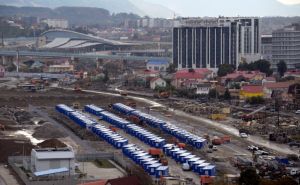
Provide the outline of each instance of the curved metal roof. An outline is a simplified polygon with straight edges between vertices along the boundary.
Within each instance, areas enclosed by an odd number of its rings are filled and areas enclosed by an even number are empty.
[[[111,40],[95,36],[81,33],[69,30],[59,29],[51,29],[53,30],[49,30],[42,33],[41,36],[43,36],[47,37],[48,40],[53,40],[56,38],[62,38],[79,39],[88,40],[102,43],[106,44],[115,45],[131,45],[133,44],[117,41]]]

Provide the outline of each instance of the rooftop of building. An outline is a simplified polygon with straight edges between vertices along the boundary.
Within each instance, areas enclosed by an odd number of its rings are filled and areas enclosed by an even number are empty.
[[[250,79],[256,76],[257,75],[265,75],[265,74],[259,71],[235,71],[235,72],[228,74],[225,76],[221,78],[224,79],[234,79],[239,77],[243,77],[247,79]]]
[[[70,159],[75,157],[74,151],[70,148],[68,147],[64,147],[66,148],[50,148],[36,149],[32,149],[32,153],[35,153],[37,159],[41,160],[50,159]]]
[[[165,80],[159,77],[154,77],[156,78],[152,78],[150,82],[152,83],[158,80],[162,80],[165,81]]]
[[[241,87],[241,90],[247,93],[262,93],[263,91],[263,86],[255,85],[245,85]]]
[[[289,88],[289,86],[290,86],[295,83],[291,81],[288,82],[267,82],[263,84],[263,87],[270,89],[276,89]]]
[[[146,63],[149,65],[166,65],[170,63],[166,60],[150,60]]]
[[[208,75],[212,73],[214,73],[210,70],[205,68],[200,68],[202,69],[186,69],[178,70],[175,75],[175,78],[178,79],[203,79]]]

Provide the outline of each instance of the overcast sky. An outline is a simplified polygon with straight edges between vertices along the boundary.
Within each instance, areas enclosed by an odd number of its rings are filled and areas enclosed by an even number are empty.
[[[144,0],[149,2],[163,5],[173,10],[177,13],[182,16],[217,16],[221,15],[228,16],[235,16],[239,15],[244,16],[290,16],[300,16],[300,0]]]

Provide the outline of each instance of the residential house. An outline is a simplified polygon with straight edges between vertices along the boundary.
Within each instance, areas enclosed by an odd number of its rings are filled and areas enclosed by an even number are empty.
[[[235,71],[235,72],[228,74],[225,76],[221,78],[221,83],[225,85],[230,86],[234,83],[249,82],[247,83],[254,84],[261,84],[263,79],[267,78],[266,77],[266,74],[259,71]]]
[[[273,95],[276,91],[277,95],[278,93],[283,94],[281,93],[287,94],[289,90],[289,87],[293,84],[295,83],[293,82],[289,81],[291,82],[278,82],[272,83],[274,82],[268,82],[263,84],[263,89],[265,98],[272,98],[272,93]]]
[[[166,72],[166,71],[169,66],[169,62],[165,60],[150,60],[146,63],[148,64],[146,65],[148,70],[152,70],[157,71]]]
[[[297,104],[296,108],[299,109],[300,109],[300,82],[297,82],[295,83],[289,87],[288,93],[293,97],[293,101],[296,106]]]
[[[203,84],[198,84],[196,90],[196,94],[203,94],[208,95],[211,88],[211,84],[209,83],[201,83]]]
[[[203,68],[204,69],[185,69],[177,71],[173,79],[172,84],[175,88],[196,88],[198,84],[200,84],[204,82],[208,82],[209,79],[212,78],[214,73],[211,70]]]
[[[295,78],[296,79],[300,79],[300,70],[289,70],[291,71],[287,71],[284,76],[284,77],[288,77],[291,76]]]
[[[264,95],[263,90],[263,86],[259,85],[245,85],[241,87],[240,92],[240,99],[247,99],[253,97],[259,97],[257,96],[263,97]]]
[[[48,72],[51,73],[56,73],[69,72],[73,72],[74,70],[74,65],[72,65],[67,62],[66,63],[59,65],[50,65],[48,69]]]
[[[0,78],[4,77],[5,75],[5,70],[4,66],[0,65]]]
[[[270,83],[275,83],[276,81],[275,77],[267,77],[262,80],[262,84],[272,82]]]
[[[150,82],[150,88],[152,89],[156,89],[158,87],[166,87],[166,81],[164,79],[156,77],[156,78],[151,79]]]
[[[149,69],[145,70],[139,73],[138,76],[140,76],[146,79],[148,78],[152,78],[159,77],[159,71],[151,70],[147,70]]]

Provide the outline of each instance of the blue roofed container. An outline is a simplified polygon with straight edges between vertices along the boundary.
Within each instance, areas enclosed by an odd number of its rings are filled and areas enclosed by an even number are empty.
[[[216,175],[216,169],[214,165],[211,165],[204,167],[201,172],[200,175],[217,176]]]
[[[144,170],[148,171],[149,167],[154,164],[158,164],[159,162],[158,161],[154,159],[155,160],[148,161],[143,164],[143,166]]]
[[[201,159],[198,157],[194,157],[192,158],[186,160],[188,161],[186,161],[190,166],[192,169],[193,164]]]
[[[156,174],[157,170],[160,166],[163,166],[159,163],[155,163],[157,164],[152,164],[152,165],[148,167],[148,171],[151,176],[154,176]]]
[[[115,103],[117,104],[113,104],[112,107],[113,109],[126,115],[128,115],[132,112],[136,110],[134,109],[133,108],[128,106],[121,103]]]
[[[157,168],[156,171],[155,177],[158,178],[166,176],[170,175],[169,174],[169,167],[167,166],[161,166]]]
[[[177,158],[179,162],[179,156],[182,154],[188,152],[185,150],[180,149],[177,151],[173,152],[172,157],[173,159],[177,160]]]
[[[198,169],[198,165],[205,163],[205,160],[201,160],[197,161],[192,164],[192,168],[193,172],[197,172]]]
[[[210,165],[210,163],[203,163],[196,166],[196,173],[200,174],[199,175],[203,174],[203,168],[205,168],[205,167]]]
[[[181,163],[184,163],[184,157],[191,155],[191,153],[187,152],[183,153],[182,153],[178,155],[177,154],[176,161],[177,161]]]
[[[105,110],[101,108],[94,105],[86,105],[84,108],[85,111],[95,115],[98,116],[101,114],[99,113],[104,111]]]
[[[181,157],[181,163],[185,163],[189,161],[187,160],[189,160],[196,157],[196,155],[191,155],[193,154]]]
[[[58,104],[60,105],[56,105],[56,107],[55,107],[57,111],[67,116],[69,115],[69,113],[76,111],[74,110],[70,107],[64,104]]]

